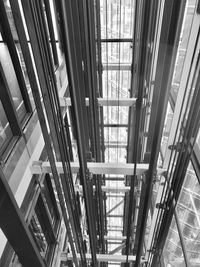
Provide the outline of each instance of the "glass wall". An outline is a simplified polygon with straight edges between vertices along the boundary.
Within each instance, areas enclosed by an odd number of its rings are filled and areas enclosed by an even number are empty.
[[[0,152],[3,152],[4,149],[8,144],[11,140],[13,136],[10,126],[1,101],[0,99]]]
[[[169,231],[166,242],[164,247],[163,254],[164,259],[164,263],[166,267],[183,267],[187,266],[185,264],[182,247],[181,245],[180,238],[178,232],[177,225],[174,217],[173,217]]]
[[[191,163],[190,162],[181,192],[179,198],[177,207],[177,211],[181,229],[182,234],[184,238],[185,245],[186,251],[190,265],[190,266],[195,267],[199,266],[200,262],[200,185]]]
[[[8,49],[6,44],[2,43],[0,45],[0,60],[4,73],[8,87],[10,91],[13,102],[20,121],[21,122],[22,122],[27,112],[25,106],[17,79],[16,74],[13,67],[13,63],[12,63]]]
[[[184,262],[186,260],[189,265],[187,266],[196,267],[200,266],[200,185],[192,165],[191,162],[188,167],[187,171],[178,201],[176,209],[177,214],[176,221],[174,216],[173,218],[167,238],[163,252],[164,261],[166,267],[179,266],[186,266]],[[184,258],[184,253],[185,252],[185,260]],[[181,234],[182,242],[180,236]]]

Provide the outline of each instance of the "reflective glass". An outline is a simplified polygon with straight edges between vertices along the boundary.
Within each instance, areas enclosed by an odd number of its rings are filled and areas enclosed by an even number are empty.
[[[162,138],[161,145],[161,151],[163,158],[165,155],[166,149],[167,149],[169,134],[170,134],[171,126],[173,118],[173,113],[170,103],[168,102],[167,112],[166,114],[165,121],[164,125]]]
[[[128,112],[129,108],[127,107],[118,106],[114,107],[109,106],[107,107],[103,107],[104,120],[104,124],[108,123],[113,124],[128,124]]]
[[[124,163],[126,162],[126,158],[127,150],[123,148],[106,148],[105,151],[105,162],[119,162]]]
[[[20,120],[21,121],[23,120],[26,114],[26,111],[24,103],[20,89],[15,72],[10,56],[7,46],[3,43],[1,43],[0,46],[0,59],[6,80],[12,97],[14,104],[15,107]]]
[[[104,141],[107,142],[114,141],[118,141],[119,145],[120,143],[124,143],[127,142],[127,128],[125,127],[119,127],[121,128],[113,127],[104,127]]]
[[[43,257],[45,257],[47,253],[48,248],[48,244],[44,234],[42,230],[42,228],[38,218],[36,214],[37,213],[35,213],[32,218],[30,224],[30,228],[34,238],[38,246],[40,252]]]
[[[131,80],[131,72],[129,71],[118,71],[114,70],[112,71],[104,71],[103,74],[103,97],[106,98],[128,98],[130,95],[129,88],[130,90]]]
[[[135,1],[133,0],[100,0],[101,18],[101,34],[102,38],[131,38],[133,35],[134,9],[135,5]]]
[[[102,43],[102,63],[105,64],[109,64],[111,63],[118,64],[120,69],[120,65],[119,64],[126,64],[125,63],[130,65],[132,61],[132,47],[131,43],[123,42],[125,43]]]
[[[8,144],[12,138],[13,136],[10,126],[1,101],[0,102],[0,151],[3,151],[4,149]]]
[[[181,248],[180,238],[178,232],[177,226],[175,220],[175,218],[173,217],[169,231],[164,248],[163,253],[163,255],[165,267],[183,267],[187,266],[185,264],[182,247]]]
[[[186,52],[187,52],[188,42],[190,35],[192,23],[195,12],[195,10],[196,0],[191,0],[193,1],[187,1],[185,12],[184,19],[182,26],[182,28],[179,45],[176,61],[174,73],[172,83],[171,89],[175,102],[176,100],[179,89],[181,79],[182,75],[183,65],[184,65]]]
[[[19,42],[18,34],[17,33],[15,24],[12,12],[10,5],[10,1],[8,0],[4,0],[4,5],[5,5],[8,18],[9,23],[11,30],[12,36],[15,41],[15,43],[19,59],[19,60],[24,78],[24,79],[27,89],[32,107],[33,109],[35,108],[35,104],[34,103],[32,94],[30,84],[28,75],[27,70],[24,59],[20,43]]]
[[[187,253],[189,261],[191,265],[189,266],[195,267],[200,266],[200,185],[197,178],[191,163],[188,168],[187,172],[181,192],[179,198],[177,208],[178,215],[180,222],[181,230],[183,234]]]
[[[51,194],[54,192],[53,189],[51,182],[49,183],[47,183],[47,179],[51,179],[48,177],[46,177],[42,186],[41,194],[42,194],[45,207],[52,225],[53,226],[55,225],[57,218],[57,217],[54,204],[52,199],[56,196]],[[52,187],[52,191],[49,190],[49,187]]]

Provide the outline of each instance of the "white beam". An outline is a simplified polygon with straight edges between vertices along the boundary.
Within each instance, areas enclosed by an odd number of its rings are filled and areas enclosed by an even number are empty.
[[[99,106],[131,106],[135,104],[136,100],[136,98],[108,98],[109,99],[105,98],[98,98],[98,102]]]
[[[113,254],[115,255],[103,254],[96,254],[97,260],[99,262],[121,262],[119,263],[127,261],[127,255],[119,255]],[[61,254],[61,261],[73,260],[73,255],[71,253],[63,252]],[[128,263],[129,262],[134,262],[136,260],[136,256],[130,255],[128,255]],[[92,260],[92,255],[90,254],[86,254],[86,260]],[[77,254],[77,258],[80,262],[81,258],[81,257],[79,253]],[[147,262],[147,260],[145,260],[142,258],[140,262],[143,263]]]
[[[117,262],[126,262],[127,258],[127,256],[125,255],[118,255],[100,254],[96,254],[97,260],[99,262],[110,262],[108,261]],[[73,255],[71,253],[67,254],[68,253],[65,252],[61,253],[61,260],[64,261],[69,260],[73,260]],[[128,258],[128,262],[132,262],[135,261],[136,257],[137,256],[129,255]],[[92,258],[91,254],[86,254],[86,260],[92,260]],[[81,257],[79,253],[77,254],[77,258],[80,262],[81,258]]]
[[[121,65],[117,64],[103,64],[103,70],[118,70],[116,71],[121,70],[119,71],[126,70],[131,70],[131,65],[129,64],[119,64]]]
[[[124,193],[130,191],[130,186],[101,186],[102,191],[108,193]],[[75,185],[75,191],[80,193],[81,195],[83,191],[83,190],[81,185]],[[95,186],[93,186],[93,190],[95,190]]]
[[[71,98],[67,97],[68,98],[64,97],[59,97],[60,102],[60,106],[63,107],[71,106],[72,105],[71,100]],[[85,98],[85,102],[86,106],[89,106],[89,98]]]
[[[126,236],[104,236],[104,239],[107,240],[116,240],[119,241],[117,240],[121,241],[126,240]]]
[[[131,106],[135,104],[136,100],[136,98],[103,98],[97,98],[98,104],[100,106]],[[71,98],[60,97],[60,106],[63,107],[71,106]],[[85,101],[86,106],[89,106],[89,98],[86,98]]]
[[[130,186],[102,186],[102,190],[103,192],[112,193],[124,193],[130,191]]]
[[[88,161],[87,166],[90,172],[94,174],[114,174],[119,175],[117,174],[126,175],[133,175],[134,168],[134,164],[130,163],[99,163],[89,162]],[[34,174],[51,173],[51,169],[50,164],[49,162],[34,161],[31,167],[32,174]],[[148,170],[149,164],[137,164],[137,175],[141,175],[143,173]],[[72,172],[73,173],[78,173],[79,169],[79,163],[77,162],[71,162],[70,164]],[[58,173],[63,173],[63,169],[62,164],[61,162],[56,162],[56,165]]]

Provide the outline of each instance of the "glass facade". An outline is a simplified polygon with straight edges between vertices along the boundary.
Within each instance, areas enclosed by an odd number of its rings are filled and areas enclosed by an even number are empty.
[[[184,239],[186,251],[190,265],[196,267],[199,265],[200,261],[200,203],[200,185],[191,163],[190,162],[187,172],[179,198],[177,206],[177,211],[181,229]]]
[[[163,252],[164,262],[165,266],[168,267],[184,267],[186,266],[185,262],[182,248],[176,222],[174,216],[169,230],[169,231]]]
[[[9,143],[11,140],[13,136],[10,126],[1,101],[0,102],[0,152],[2,152]]]
[[[1,63],[8,86],[17,114],[19,118],[20,122],[22,122],[27,113],[26,110],[24,102],[17,79],[16,74],[13,67],[13,63],[12,63],[8,49],[6,44],[1,43],[0,46],[0,59]]]

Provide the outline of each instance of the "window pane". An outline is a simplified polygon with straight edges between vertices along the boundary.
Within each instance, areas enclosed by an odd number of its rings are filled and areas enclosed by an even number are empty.
[[[115,141],[117,142],[118,140],[119,144],[123,143],[127,143],[127,128],[125,127],[115,128],[117,127],[104,127],[104,142],[106,143],[110,143],[111,141]]]
[[[188,48],[188,41],[190,36],[192,23],[195,12],[195,4],[196,0],[188,1],[189,2],[191,2],[186,5],[185,13],[185,17],[182,26],[181,36],[180,38],[179,47],[176,59],[175,69],[174,71],[172,83],[171,90],[174,96],[174,100],[176,101],[180,85],[180,83],[182,75],[183,67],[185,60],[186,53]]]
[[[182,267],[186,266],[184,260],[184,258],[179,236],[177,227],[174,216],[172,220],[172,221],[167,238],[164,248],[163,253],[164,262],[166,267]]]
[[[130,71],[114,70],[110,71],[104,71],[103,74],[103,97],[106,98],[106,97],[113,98],[127,98],[131,95],[130,94],[129,90],[131,85],[131,73]]]
[[[133,25],[134,17],[135,1],[131,0],[100,0],[101,12],[101,34],[102,38],[131,38],[133,35]]]
[[[168,143],[169,133],[170,135],[171,126],[173,118],[173,113],[170,103],[168,102],[167,112],[166,114],[164,128],[163,127],[163,132],[161,144],[161,151],[164,158],[166,151]]]
[[[132,47],[131,43],[127,42],[123,42],[125,43],[102,43],[102,60],[103,64],[108,63],[123,64],[121,63],[131,64],[132,58]]]
[[[180,195],[177,207],[177,211],[180,219],[181,230],[183,234],[186,246],[186,249],[190,263],[190,266],[194,267],[199,266],[200,260],[200,186],[196,176],[193,168],[191,164],[189,166]]]
[[[48,244],[44,234],[38,218],[36,214],[37,213],[35,213],[32,218],[30,224],[30,228],[34,238],[37,243],[38,247],[40,252],[43,257],[46,257],[47,252],[48,248]]]
[[[104,124],[108,124],[106,123],[113,124],[128,124],[128,113],[129,107],[115,106],[106,106],[108,107],[103,107],[104,120]]]
[[[4,109],[2,105],[2,103],[0,100],[0,151],[2,152],[8,144],[12,138],[12,133],[8,120],[4,111]]]
[[[0,61],[2,65],[8,86],[17,112],[17,113],[21,122],[24,118],[26,114],[26,111],[23,99],[21,93],[20,89],[15,72],[13,66],[9,53],[8,49],[6,45],[6,44],[1,43],[0,46]]]
[[[105,151],[105,162],[117,162],[124,163],[126,162],[126,158],[127,150],[123,148],[106,148]]]

